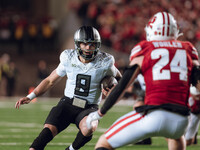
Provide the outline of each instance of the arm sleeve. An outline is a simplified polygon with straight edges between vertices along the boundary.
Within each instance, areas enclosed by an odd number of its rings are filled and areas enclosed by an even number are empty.
[[[199,80],[200,82],[200,66],[194,66],[192,70],[191,77],[191,84],[194,86],[196,86],[198,82]]]
[[[129,82],[132,78],[134,74],[139,67],[137,64],[127,68],[126,71],[125,71],[123,76],[119,82],[111,92],[107,98],[106,99],[103,105],[100,110],[101,114],[106,114],[106,113],[115,103],[120,97],[122,95],[126,88]]]

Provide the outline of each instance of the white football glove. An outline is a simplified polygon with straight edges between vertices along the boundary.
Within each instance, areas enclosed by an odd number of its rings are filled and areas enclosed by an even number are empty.
[[[87,128],[90,129],[92,128],[92,122],[96,120],[100,120],[102,118],[98,113],[98,111],[96,111],[91,113],[90,113],[87,118],[86,121]]]

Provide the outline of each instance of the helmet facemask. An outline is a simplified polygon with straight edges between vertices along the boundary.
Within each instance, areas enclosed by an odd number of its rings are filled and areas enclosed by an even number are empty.
[[[97,54],[99,50],[100,44],[99,42],[81,42],[77,41],[76,43],[75,41],[76,48],[78,55],[82,57],[86,60],[89,60],[94,59]],[[86,49],[88,50],[81,49],[80,44],[82,43],[86,43],[84,44],[89,43],[90,43],[95,45],[95,49],[94,50]],[[91,54],[87,54],[87,52],[93,52]]]

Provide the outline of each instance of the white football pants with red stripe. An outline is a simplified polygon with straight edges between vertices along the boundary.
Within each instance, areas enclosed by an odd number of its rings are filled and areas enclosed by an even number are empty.
[[[106,131],[105,136],[108,141],[109,144],[114,148],[120,147],[126,145],[130,143],[135,143],[139,141],[140,140],[150,137],[159,136],[168,138],[177,139],[181,137],[185,132],[188,122],[188,118],[187,116],[183,116],[179,114],[160,109],[158,110],[152,110],[150,111],[146,114],[142,113],[138,113],[135,111],[130,112],[121,117]]]
[[[194,136],[195,138],[195,135],[198,131],[200,123],[200,114],[196,115],[196,114],[191,113],[189,118],[189,122],[185,136],[186,140],[189,140],[193,138]]]

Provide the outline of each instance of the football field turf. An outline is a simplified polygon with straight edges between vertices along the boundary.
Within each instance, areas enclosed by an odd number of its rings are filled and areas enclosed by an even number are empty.
[[[0,150],[27,150],[34,139],[39,133],[43,127],[44,120],[45,120],[48,113],[53,106],[56,105],[59,99],[55,98],[48,100],[43,98],[39,98],[36,102],[26,105],[24,105],[18,110],[14,108],[15,102],[19,99],[15,98],[9,98],[11,99],[0,97]],[[82,148],[82,150],[93,150],[96,142],[101,134],[106,131],[107,128],[120,116],[131,110],[132,110],[132,105],[115,105],[100,122],[99,126],[97,130],[94,134],[93,139]],[[68,128],[58,135],[47,145],[46,150],[64,150],[68,146],[69,146],[74,139],[78,130],[75,125],[71,125]],[[132,144],[125,147],[119,148],[119,150],[167,150],[167,144],[164,138],[158,137],[151,138],[153,141],[151,146],[139,145],[134,145]],[[187,147],[188,150],[200,150],[200,145],[199,143],[196,145]],[[199,137],[198,138],[198,142],[200,142]]]

